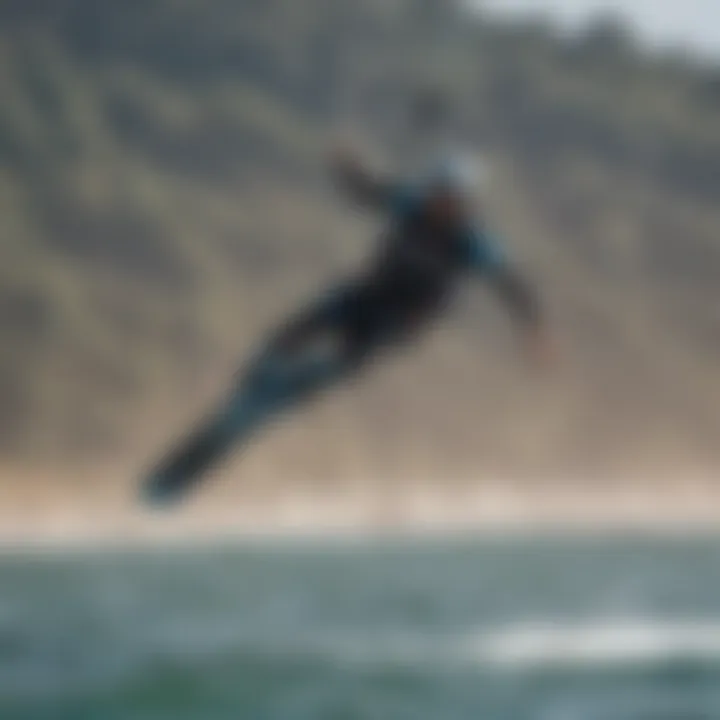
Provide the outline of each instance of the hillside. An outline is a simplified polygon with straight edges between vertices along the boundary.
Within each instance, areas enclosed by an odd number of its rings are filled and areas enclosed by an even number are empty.
[[[612,18],[600,18],[583,36],[565,40],[540,23],[502,24],[450,2],[427,0],[123,0],[8,0],[0,5],[0,334],[0,450],[7,464],[115,462],[134,467],[178,432],[219,393],[246,350],[295,304],[372,251],[373,221],[354,217],[333,194],[322,172],[328,134],[350,119],[392,157],[408,153],[401,114],[413,87],[437,83],[456,101],[460,133],[493,158],[493,221],[542,290],[556,324],[562,356],[557,375],[546,382],[528,376],[514,359],[511,338],[493,304],[471,291],[451,321],[418,350],[310,413],[306,422],[284,428],[247,458],[257,475],[296,475],[323,481],[366,474],[476,477],[500,473],[525,477],[570,472],[579,477],[661,469],[712,469],[720,458],[720,384],[717,380],[720,318],[720,68],[701,67],[682,57],[649,54]]]

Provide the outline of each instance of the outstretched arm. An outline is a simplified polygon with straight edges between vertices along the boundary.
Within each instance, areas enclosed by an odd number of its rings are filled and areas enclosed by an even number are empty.
[[[495,270],[490,276],[489,281],[492,288],[495,293],[508,310],[518,326],[524,331],[534,332],[542,326],[540,303],[535,291],[523,276],[513,268],[503,265]]]
[[[537,365],[547,365],[550,359],[550,351],[544,316],[538,296],[535,290],[527,280],[515,269],[507,264],[503,264],[495,269],[489,276],[490,285],[496,295],[507,309],[520,331],[525,350],[531,362]]]
[[[472,267],[479,271],[489,284],[491,289],[508,311],[519,331],[528,357],[534,364],[547,365],[550,360],[550,346],[542,304],[535,289],[528,281],[505,256],[493,239],[481,230],[474,233],[470,238],[470,262]]]
[[[394,186],[390,181],[380,176],[366,167],[358,155],[352,150],[345,148],[334,150],[331,157],[331,169],[336,180],[344,192],[358,204],[368,208],[377,209],[385,208],[392,202]]]

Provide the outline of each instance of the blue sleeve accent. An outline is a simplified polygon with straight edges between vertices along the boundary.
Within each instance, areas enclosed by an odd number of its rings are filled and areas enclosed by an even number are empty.
[[[469,269],[483,273],[491,273],[501,270],[507,266],[507,259],[499,241],[484,230],[474,228],[468,232],[466,240],[467,254],[467,262]]]
[[[407,186],[399,185],[391,188],[389,195],[389,211],[393,218],[401,218],[406,216],[414,210],[417,206],[418,201],[417,194],[413,189]]]

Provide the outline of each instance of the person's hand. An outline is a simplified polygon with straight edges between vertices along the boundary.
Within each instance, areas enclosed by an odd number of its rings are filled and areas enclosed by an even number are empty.
[[[333,170],[342,174],[353,173],[360,165],[359,153],[351,143],[347,142],[342,142],[333,146],[330,152],[329,162]]]
[[[534,328],[527,333],[525,340],[525,352],[528,363],[534,370],[538,370],[544,373],[550,371],[555,367],[556,361],[555,349],[548,332],[544,329]]]

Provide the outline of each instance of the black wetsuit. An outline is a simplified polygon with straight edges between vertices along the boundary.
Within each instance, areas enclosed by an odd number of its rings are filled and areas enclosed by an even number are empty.
[[[427,212],[422,194],[406,190],[396,190],[386,202],[387,211],[390,215],[390,226],[382,240],[381,250],[364,273],[334,291],[310,312],[318,324],[326,324],[342,334],[352,352],[362,357],[380,344],[404,339],[442,310],[463,276],[469,272],[490,273],[502,271],[506,266],[504,258],[496,244],[483,230],[469,223],[447,228],[436,228]]]
[[[390,215],[390,223],[380,251],[367,270],[288,322],[243,372],[236,387],[224,405],[166,457],[147,479],[143,490],[152,502],[175,500],[201,479],[208,468],[219,461],[231,448],[249,439],[258,429],[284,411],[351,374],[379,349],[408,337],[442,309],[465,273],[479,272],[489,279],[521,322],[535,322],[537,312],[533,293],[511,269],[489,234],[472,224],[459,224],[454,227],[437,228],[429,216],[423,193],[392,189],[357,178],[355,193]],[[293,353],[293,348],[299,349],[318,332],[331,334],[340,340],[340,352],[331,353],[329,357],[303,359],[303,352]]]

